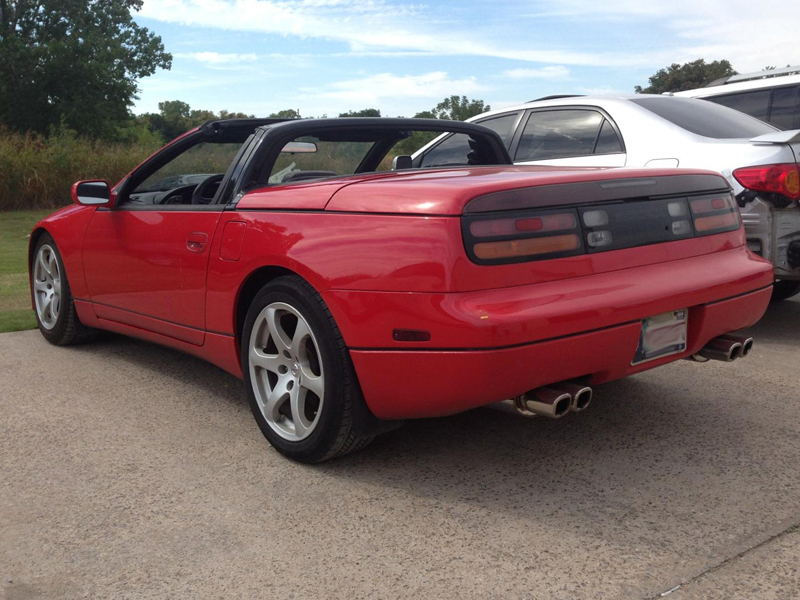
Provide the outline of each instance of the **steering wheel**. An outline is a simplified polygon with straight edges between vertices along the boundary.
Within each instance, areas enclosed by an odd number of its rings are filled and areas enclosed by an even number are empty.
[[[208,198],[205,194],[209,187],[222,181],[224,174],[217,174],[209,177],[196,186],[192,194],[191,201],[191,205],[209,205],[213,200],[213,195]]]

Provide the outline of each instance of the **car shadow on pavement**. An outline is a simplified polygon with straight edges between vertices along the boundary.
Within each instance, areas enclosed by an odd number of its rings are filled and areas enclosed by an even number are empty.
[[[383,435],[360,453],[317,466],[296,466],[299,470],[310,469],[323,476],[362,482],[385,490],[431,499],[448,499],[520,515],[532,513],[570,515],[586,525],[593,518],[583,512],[586,505],[604,500],[610,511],[620,511],[619,518],[628,518],[631,511],[639,510],[643,491],[665,495],[690,493],[703,500],[703,481],[731,469],[740,482],[761,481],[763,467],[751,450],[767,443],[781,417],[775,414],[754,422],[748,412],[757,400],[734,379],[722,379],[705,365],[680,360],[665,367],[595,388],[595,400],[587,411],[557,420],[542,418],[529,419],[485,408],[448,417],[408,421],[400,429]],[[230,417],[246,419],[255,435],[261,436],[252,421],[240,380],[215,367],[176,351],[111,334],[97,343],[71,349],[76,352],[112,354],[120,364],[181,382],[201,411],[204,406],[219,410],[220,401],[234,410]],[[762,322],[749,330],[758,342],[800,345],[800,302],[773,304]],[[722,374],[736,373],[736,365],[716,364]],[[286,460],[271,452],[264,452],[264,460]],[[799,452],[789,453],[784,460],[797,460]]]
[[[744,331],[753,336],[756,343],[763,342],[773,342],[792,346],[795,353],[800,346],[800,296],[788,300],[771,304],[762,319],[752,327]]]

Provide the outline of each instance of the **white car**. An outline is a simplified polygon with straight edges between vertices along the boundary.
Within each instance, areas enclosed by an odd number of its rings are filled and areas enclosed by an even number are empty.
[[[612,97],[557,96],[482,114],[468,120],[496,130],[505,141],[510,154],[516,164],[530,165],[597,166],[671,168],[677,167],[710,169],[721,173],[732,186],[742,212],[749,248],[774,263],[776,280],[774,299],[783,299],[800,292],[800,151],[800,130],[783,131],[733,109],[700,100],[656,95],[632,95]],[[437,138],[412,155],[412,166],[454,165],[463,159],[469,140],[464,134],[448,134]]]
[[[675,93],[679,97],[700,98],[735,109],[785,130],[800,129],[800,66],[785,68],[731,76],[716,80],[704,87]]]

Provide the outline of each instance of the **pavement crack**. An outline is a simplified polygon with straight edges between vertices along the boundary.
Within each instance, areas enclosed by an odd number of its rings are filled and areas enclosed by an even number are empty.
[[[767,545],[777,540],[786,536],[800,531],[800,523],[796,523],[752,546],[745,549],[738,553],[671,587],[664,591],[651,596],[646,596],[643,600],[655,600],[665,597],[682,588],[697,581],[702,578],[719,570],[734,561],[742,558],[751,552]]]

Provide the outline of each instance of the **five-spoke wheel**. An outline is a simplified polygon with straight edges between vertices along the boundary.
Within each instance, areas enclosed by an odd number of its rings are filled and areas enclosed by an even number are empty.
[[[67,345],[87,341],[95,336],[96,331],[83,325],[79,320],[71,294],[69,282],[59,250],[51,235],[45,232],[40,235],[31,257],[32,289],[36,316],[41,333],[50,342],[57,345]]]
[[[325,398],[324,374],[315,336],[307,321],[299,311],[285,302],[273,302],[264,308],[257,317],[250,338],[250,374],[257,403],[265,420],[279,436],[290,441],[298,441],[306,438],[317,426]]]
[[[35,305],[38,319],[44,329],[51,330],[55,327],[60,311],[62,294],[61,287],[61,276],[57,257],[51,245],[45,243],[39,246],[34,260],[33,271],[33,282]]]
[[[310,284],[297,276],[288,275],[279,277],[265,284],[252,299],[242,327],[241,354],[245,387],[252,412],[263,434],[274,448],[297,461],[313,463],[340,456],[363,447],[372,439],[373,435],[359,432],[355,426],[356,415],[367,411],[360,394],[350,357],[338,328],[322,298]]]

